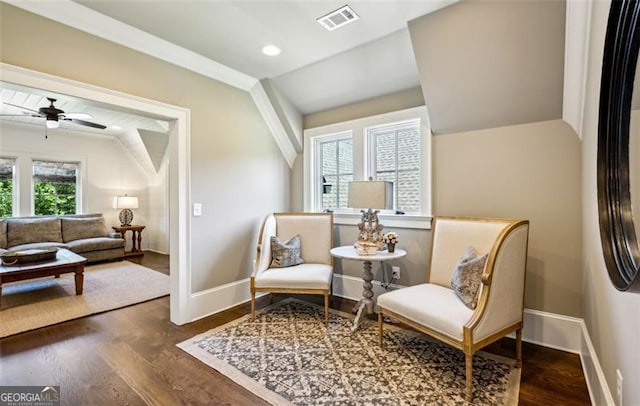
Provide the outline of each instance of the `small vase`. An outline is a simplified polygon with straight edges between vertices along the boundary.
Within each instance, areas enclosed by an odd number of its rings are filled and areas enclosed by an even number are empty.
[[[387,248],[389,253],[394,253],[395,249],[395,244],[389,244],[391,243],[387,244]]]

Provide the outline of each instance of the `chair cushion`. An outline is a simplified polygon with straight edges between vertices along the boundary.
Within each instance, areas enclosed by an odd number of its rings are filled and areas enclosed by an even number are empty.
[[[456,266],[451,279],[451,287],[463,303],[471,309],[475,309],[480,290],[484,268],[488,255],[486,254],[480,257],[473,247],[469,247],[465,252]]]
[[[299,235],[295,235],[286,242],[282,242],[277,236],[271,236],[270,240],[272,259],[270,266],[272,268],[278,268],[294,266],[304,263],[304,261],[301,257],[301,241]]]
[[[329,289],[331,282],[333,269],[331,265],[321,264],[312,264],[307,263],[284,268],[270,268],[255,277],[255,286],[259,288],[284,288],[307,289]]]
[[[426,326],[433,330],[450,337],[458,341],[462,341],[463,335],[463,327],[471,317],[473,313],[456,295],[453,290],[439,285],[431,284],[421,284],[381,294],[377,300],[378,307],[388,310],[404,317],[418,324]]]

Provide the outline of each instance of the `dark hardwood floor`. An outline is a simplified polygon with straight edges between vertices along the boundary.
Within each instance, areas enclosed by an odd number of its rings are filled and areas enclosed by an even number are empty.
[[[177,343],[249,313],[249,304],[244,304],[184,326],[173,325],[169,320],[169,298],[165,297],[144,303],[5,338],[0,340],[0,385],[61,385],[62,404],[75,405],[176,405],[180,404],[209,405],[263,405],[268,404],[229,379],[177,348]],[[521,405],[586,405],[590,403],[583,372],[577,355],[525,343],[522,350],[524,358],[519,397]],[[168,274],[168,256],[147,252],[143,256],[132,261]],[[489,347],[488,351],[510,357],[514,357],[515,349],[514,340],[504,339]],[[350,311],[355,302],[334,297],[332,306],[345,311]],[[268,298],[258,300],[259,307],[268,305]],[[321,302],[312,297],[304,297],[308,301]],[[277,295],[273,300],[280,300],[285,297]]]

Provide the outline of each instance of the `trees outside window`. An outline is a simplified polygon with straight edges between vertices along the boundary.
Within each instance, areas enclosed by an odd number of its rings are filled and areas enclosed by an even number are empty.
[[[15,158],[8,158],[0,157],[0,218],[9,217],[13,215],[14,194],[15,172]]]
[[[72,162],[33,161],[34,215],[55,215],[76,214],[77,210],[78,190],[78,180],[79,164]]]

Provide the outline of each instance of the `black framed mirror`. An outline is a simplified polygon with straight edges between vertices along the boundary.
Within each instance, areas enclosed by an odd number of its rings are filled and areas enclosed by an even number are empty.
[[[640,196],[633,196],[631,182],[640,182],[640,174],[634,174],[631,178],[630,163],[640,158],[640,151],[630,150],[630,132],[634,83],[640,43],[640,2],[632,0],[613,0],[611,6],[605,40],[599,108],[597,171],[598,203],[600,230],[603,251],[608,273],[613,284],[618,290],[640,292],[640,280],[639,276],[640,256],[639,240],[634,223],[633,197],[638,200]],[[640,223],[640,214],[636,208],[636,218]],[[631,136],[640,137],[637,133]]]

